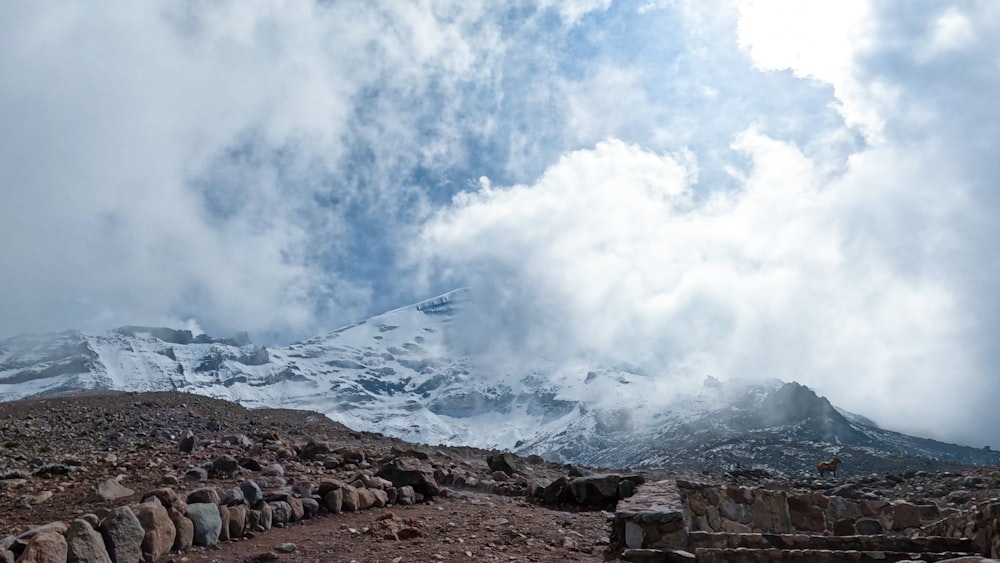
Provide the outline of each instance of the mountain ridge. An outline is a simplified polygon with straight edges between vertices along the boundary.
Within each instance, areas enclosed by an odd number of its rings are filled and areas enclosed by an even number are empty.
[[[476,358],[454,352],[467,320],[463,315],[472,296],[466,287],[284,347],[255,346],[244,332],[224,339],[163,327],[126,326],[98,336],[71,330],[53,335],[23,335],[0,342],[0,401],[93,388],[132,391],[182,390],[234,401],[250,407],[277,407],[315,410],[354,429],[378,432],[415,442],[507,449],[561,461],[610,466],[668,467],[687,471],[722,471],[737,466],[758,466],[781,474],[809,469],[817,459],[838,455],[858,468],[877,470],[922,459],[933,465],[1000,464],[1000,454],[882,430],[862,416],[844,412],[802,384],[772,380],[753,382],[725,381],[708,376],[700,388],[667,396],[653,392],[656,381],[640,369],[622,365],[561,369],[540,359],[515,372],[481,365]]]

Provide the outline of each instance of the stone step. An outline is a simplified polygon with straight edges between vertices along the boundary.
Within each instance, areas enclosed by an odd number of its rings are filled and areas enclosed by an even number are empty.
[[[817,549],[785,549],[723,548],[697,548],[695,552],[696,562],[701,563],[765,563],[788,562],[813,563],[893,563],[903,561],[920,561],[931,563],[963,557],[979,557],[974,554],[966,552],[949,552],[917,553],[893,551],[829,550]]]
[[[687,549],[692,551],[698,548],[732,548],[810,550],[860,551],[925,552],[976,552],[972,539],[967,538],[954,538],[933,536],[912,538],[903,536],[875,535],[861,536],[823,536],[792,534],[747,533],[733,534],[696,531],[688,534]]]

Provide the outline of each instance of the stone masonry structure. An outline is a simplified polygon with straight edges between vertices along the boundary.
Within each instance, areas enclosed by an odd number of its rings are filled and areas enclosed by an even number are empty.
[[[972,556],[961,561],[982,561],[984,557],[1000,557],[1000,500],[995,499],[972,505],[969,509],[941,508],[929,501],[925,504],[871,498],[848,486],[831,488],[832,495],[813,491],[741,486],[677,479],[649,483],[639,488],[634,496],[619,503],[612,523],[612,540],[622,551],[622,559],[629,561],[874,561],[943,561]]]

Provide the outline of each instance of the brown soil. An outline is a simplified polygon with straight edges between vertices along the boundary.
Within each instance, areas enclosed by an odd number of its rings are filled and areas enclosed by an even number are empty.
[[[605,561],[606,515],[600,512],[562,512],[527,503],[522,500],[479,493],[458,493],[451,497],[424,504],[333,515],[325,515],[280,529],[272,529],[253,538],[227,543],[219,548],[198,548],[167,560],[196,562],[269,560],[317,563],[324,562],[485,561]],[[426,532],[424,536],[406,540],[381,539],[371,533],[375,521],[387,511],[418,522]],[[287,554],[277,553],[276,548],[288,543],[294,544],[295,552]]]

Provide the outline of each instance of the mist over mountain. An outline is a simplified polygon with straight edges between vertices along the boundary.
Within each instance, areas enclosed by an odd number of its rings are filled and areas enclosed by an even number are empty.
[[[126,326],[100,336],[71,331],[51,335],[21,336],[0,342],[0,400],[89,389],[113,389],[131,391],[179,390],[232,400],[251,407],[283,407],[316,410],[355,429],[375,431],[416,442],[475,446],[541,454],[549,459],[609,466],[638,466],[690,471],[721,471],[738,467],[758,467],[781,473],[809,472],[817,460],[838,454],[852,471],[874,471],[914,465],[931,467],[1000,463],[1000,454],[918,438],[882,429],[862,416],[843,412],[809,388],[794,382],[730,380],[707,376],[698,387],[670,389],[666,382],[635,366],[567,365],[530,357],[487,366],[483,358],[455,352],[469,346],[465,329],[473,298],[470,290],[462,289],[284,347],[257,347],[245,333],[221,339],[170,328]]]

